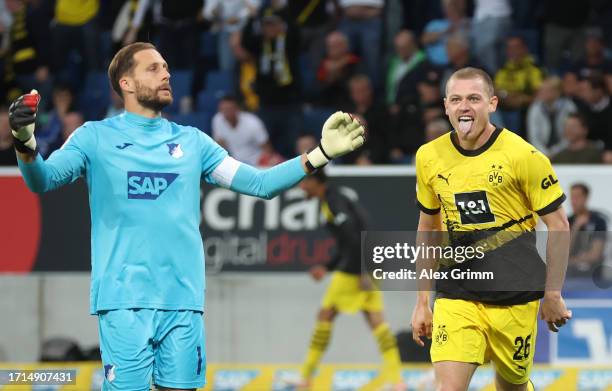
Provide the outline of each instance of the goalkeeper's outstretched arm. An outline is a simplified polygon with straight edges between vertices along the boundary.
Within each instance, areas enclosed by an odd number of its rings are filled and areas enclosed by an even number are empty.
[[[309,152],[288,161],[279,164],[267,169],[259,169],[237,161],[230,157],[226,157],[215,169],[212,174],[212,182],[240,193],[267,199],[273,198],[282,191],[292,187],[300,181],[308,174],[326,165],[330,160],[341,156],[362,146],[365,140],[364,136],[365,130],[359,121],[349,114],[342,112],[336,112],[330,116],[323,126],[321,139],[319,145]]]

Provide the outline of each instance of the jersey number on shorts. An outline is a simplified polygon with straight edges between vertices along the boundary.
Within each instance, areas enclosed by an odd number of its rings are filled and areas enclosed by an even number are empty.
[[[520,336],[516,337],[514,342],[516,350],[513,356],[513,360],[518,361],[527,360],[530,354],[530,345],[531,333],[525,338]]]
[[[494,222],[495,218],[490,208],[486,192],[484,191],[476,191],[472,192],[460,193],[455,194],[455,203],[460,215],[462,224],[478,224]]]

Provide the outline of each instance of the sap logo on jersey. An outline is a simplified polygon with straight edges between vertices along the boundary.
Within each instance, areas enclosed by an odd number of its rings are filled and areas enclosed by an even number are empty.
[[[173,173],[138,172],[134,171],[129,171],[127,174],[128,186],[128,199],[139,199],[156,200],[175,180],[179,174]]]

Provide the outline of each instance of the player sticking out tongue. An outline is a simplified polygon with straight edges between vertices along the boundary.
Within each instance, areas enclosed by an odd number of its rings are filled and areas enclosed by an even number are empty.
[[[473,123],[474,125],[474,118],[471,116],[464,115],[459,117],[459,123],[458,121],[459,128],[458,130],[462,133],[466,133],[470,131],[472,128]]]

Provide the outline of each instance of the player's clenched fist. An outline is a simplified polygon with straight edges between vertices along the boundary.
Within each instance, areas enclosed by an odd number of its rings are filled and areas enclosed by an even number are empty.
[[[431,339],[432,334],[433,322],[433,315],[431,309],[428,304],[423,304],[418,302],[413,311],[411,320],[413,339],[415,343],[422,347],[426,346],[425,345],[424,341],[420,338],[424,337]]]
[[[37,111],[40,100],[40,96],[36,90],[33,90],[28,94],[23,95],[13,101],[9,108],[9,121],[14,139],[15,148],[20,152],[25,153],[30,153],[36,150],[36,141],[33,136]]]
[[[363,145],[365,140],[364,136],[365,130],[362,124],[350,114],[339,111],[331,115],[326,121],[323,126],[320,144],[310,152],[307,155],[309,163],[316,169],[323,166],[333,159],[355,150]]]

